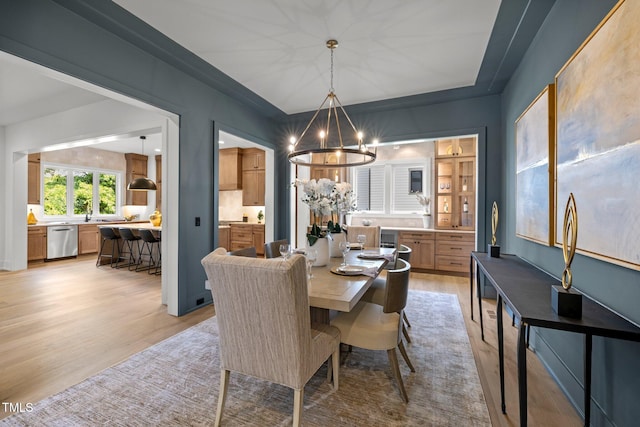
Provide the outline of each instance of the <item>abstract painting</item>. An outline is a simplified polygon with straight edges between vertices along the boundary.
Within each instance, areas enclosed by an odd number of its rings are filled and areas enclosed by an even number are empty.
[[[564,207],[571,191],[575,197],[579,224],[577,242],[577,252],[631,268],[640,269],[640,187],[637,173],[640,162],[640,48],[640,32],[637,27],[640,20],[640,1],[625,1],[618,3],[556,76],[556,112],[557,124],[556,147],[556,245],[560,245]]]
[[[555,112],[554,102],[555,98],[554,84],[547,86],[527,108],[515,122],[516,130],[516,236],[547,245],[553,245],[553,165],[555,126],[554,116]]]

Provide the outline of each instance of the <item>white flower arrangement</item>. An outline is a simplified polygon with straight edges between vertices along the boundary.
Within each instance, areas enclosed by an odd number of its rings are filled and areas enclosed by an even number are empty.
[[[333,212],[334,200],[332,194],[335,184],[332,180],[322,178],[317,181],[314,179],[307,181],[296,180],[297,186],[302,186],[303,192],[301,199],[303,203],[307,204],[317,217],[329,215]]]
[[[416,193],[416,196],[418,201],[423,207],[424,211],[423,215],[430,215],[430,202],[431,200],[429,196],[422,195],[421,193]]]
[[[347,182],[339,182],[334,185],[333,193],[334,203],[334,213],[340,214],[354,211],[356,206],[356,200],[355,195],[352,189],[352,185]]]

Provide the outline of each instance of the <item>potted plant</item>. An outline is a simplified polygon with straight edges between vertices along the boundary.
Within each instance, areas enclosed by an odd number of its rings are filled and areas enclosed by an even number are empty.
[[[415,193],[419,203],[423,206],[423,212],[422,216],[423,222],[423,227],[427,229],[431,227],[430,201],[430,197],[424,195],[420,193]]]
[[[307,234],[307,247],[314,247],[317,251],[317,257],[314,266],[323,266],[328,263],[329,253],[329,247],[327,239],[327,230],[322,230],[322,218],[327,215],[331,215],[333,202],[331,197],[335,183],[328,179],[322,178],[316,181],[315,179],[307,181],[296,181],[296,185],[302,188],[302,194],[301,201],[309,206],[310,210],[314,213],[314,222],[311,228]]]
[[[263,219],[264,219],[264,215],[262,210],[260,210],[257,215],[258,224],[261,224]]]

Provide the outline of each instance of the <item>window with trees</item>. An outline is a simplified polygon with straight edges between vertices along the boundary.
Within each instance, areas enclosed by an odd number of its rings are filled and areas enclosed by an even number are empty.
[[[82,216],[86,214],[105,215],[115,215],[119,208],[118,188],[120,188],[121,177],[119,172],[98,170],[93,170],[86,168],[75,168],[63,166],[44,165],[43,171],[44,201],[44,216]]]

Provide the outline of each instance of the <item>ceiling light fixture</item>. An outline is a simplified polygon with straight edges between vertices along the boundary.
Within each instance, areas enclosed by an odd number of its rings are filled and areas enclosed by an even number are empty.
[[[333,84],[333,65],[334,49],[338,46],[338,42],[332,39],[327,41],[326,46],[331,50],[331,84],[329,93],[315,113],[299,138],[291,136],[288,159],[293,164],[308,166],[323,166],[330,164],[335,167],[347,167],[364,165],[375,161],[378,140],[374,139],[372,143],[374,150],[370,150],[364,142],[364,134],[356,129],[334,91]],[[298,148],[305,135],[312,125],[327,102],[329,103],[327,111],[327,119],[325,124],[320,126],[319,136],[320,144],[318,148]],[[345,148],[340,123],[339,112],[341,112],[353,131],[354,140],[352,145],[357,145],[357,148]],[[330,131],[332,119],[335,123],[336,133],[334,134]],[[332,140],[335,146],[329,146]]]
[[[158,190],[154,181],[146,177],[139,177],[132,180],[127,186],[127,190],[138,191],[149,191]],[[144,142],[146,138],[145,136],[140,136],[141,143],[142,147],[142,153],[144,156]]]

